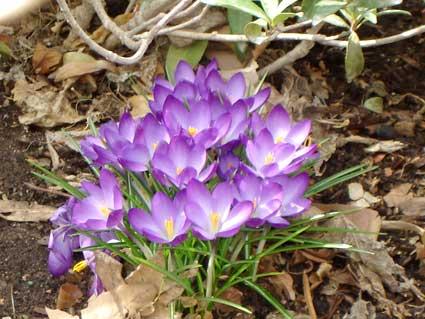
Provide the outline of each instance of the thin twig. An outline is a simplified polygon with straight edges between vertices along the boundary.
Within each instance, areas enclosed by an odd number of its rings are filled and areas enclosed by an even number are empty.
[[[259,70],[258,74],[260,78],[267,74],[271,74],[277,71],[282,69],[286,65],[291,64],[300,59],[306,56],[314,46],[316,42],[306,41],[302,41],[290,51],[283,56],[279,58],[272,63]],[[323,26],[322,22],[309,30],[307,32],[311,34],[317,34]]]
[[[148,33],[146,38],[142,41],[140,46],[136,52],[130,57],[124,57],[104,48],[91,39],[89,35],[82,29],[73,16],[65,0],[57,0],[60,7],[66,19],[71,26],[91,49],[105,58],[112,62],[127,65],[136,63],[143,57],[150,44],[161,29],[179,12],[189,4],[192,0],[182,0],[159,21]]]
[[[104,28],[111,32],[113,34],[119,39],[121,43],[128,47],[129,49],[136,50],[140,47],[140,43],[137,42],[128,37],[125,31],[118,26],[109,16],[106,11],[103,5],[101,0],[90,0],[90,2],[97,15],[101,21]]]
[[[125,13],[130,13],[133,9],[135,7],[137,0],[130,0],[128,5],[125,11]]]
[[[245,35],[225,34],[221,34],[216,32],[206,33],[182,30],[179,30],[168,33],[168,35],[178,37],[187,38],[195,40],[205,40],[223,42],[249,42],[249,39]],[[275,40],[286,41],[313,41],[324,45],[345,48],[349,41],[338,40],[334,40],[333,37],[328,37],[324,35],[315,35],[296,33],[281,33],[276,36]],[[374,47],[389,44],[407,39],[425,33],[425,24],[407,31],[405,31],[399,34],[379,39],[363,40],[359,42],[362,47]],[[261,38],[265,42],[270,41],[271,37],[270,36],[266,36]]]
[[[209,9],[208,5],[207,7],[206,5],[202,10],[200,14],[194,17],[189,20],[177,25],[162,29],[159,33],[158,31],[158,35],[166,34],[174,31],[184,29],[193,25],[201,21],[204,16],[205,16]]]
[[[127,34],[131,36],[135,35],[146,29],[159,21],[164,15],[164,13],[160,13],[160,14],[140,24],[128,32]],[[200,1],[196,1],[191,5],[184,10],[177,14],[176,15],[174,19],[179,19],[184,18],[188,16],[194,12],[202,3]]]
[[[307,276],[306,272],[303,272],[303,289],[305,301],[306,302],[309,313],[310,319],[317,319],[317,315],[315,309],[311,292],[311,290],[308,276]]]
[[[52,194],[61,196],[66,197],[72,197],[72,196],[66,193],[59,191],[46,188],[40,187],[30,183],[26,182],[23,183],[29,188],[34,190]]]

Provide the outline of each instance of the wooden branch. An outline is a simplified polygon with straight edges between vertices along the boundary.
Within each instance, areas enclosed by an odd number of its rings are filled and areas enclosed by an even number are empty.
[[[303,40],[305,41],[302,41],[290,51],[283,56],[279,58],[272,63],[259,70],[258,74],[260,78],[267,74],[271,74],[277,71],[282,69],[285,65],[291,64],[300,59],[306,56],[314,46],[315,42]],[[324,24],[320,23],[306,32],[310,34],[314,34],[318,33]]]
[[[112,62],[127,65],[138,62],[144,55],[150,44],[158,33],[175,15],[186,7],[193,0],[182,0],[159,21],[148,33],[146,38],[142,42],[136,53],[129,57],[123,57],[111,51],[104,48],[91,39],[89,35],[82,29],[73,16],[65,0],[57,0],[58,3],[66,19],[71,26],[91,49],[100,55]]]
[[[168,35],[178,37],[187,38],[195,40],[205,40],[223,42],[250,42],[248,38],[244,35],[224,34],[220,34],[216,32],[209,33],[205,33],[183,30],[179,30],[168,33]],[[281,33],[276,36],[274,40],[287,41],[311,41],[319,43],[323,45],[345,48],[349,41],[338,40],[334,40],[334,37],[328,37],[324,35],[314,35],[298,33]],[[420,26],[399,34],[379,39],[365,40],[360,41],[360,45],[363,47],[374,47],[389,44],[407,39],[425,33],[425,25]],[[266,36],[261,38],[265,42],[269,42],[272,37]]]

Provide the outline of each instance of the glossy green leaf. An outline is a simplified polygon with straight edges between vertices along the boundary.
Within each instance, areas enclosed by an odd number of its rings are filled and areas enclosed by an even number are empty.
[[[349,83],[355,78],[361,74],[364,68],[365,63],[362,49],[360,45],[360,40],[358,36],[355,32],[352,32],[349,37],[346,51],[345,62],[346,78]]]
[[[258,19],[254,21],[249,23],[245,26],[245,34],[251,42],[252,42],[256,44],[261,44],[264,40],[264,38],[263,29],[267,27],[267,22],[262,19]]]
[[[275,26],[281,23],[283,23],[288,19],[293,17],[297,15],[296,13],[286,12],[284,12],[279,14],[272,19],[272,26]]]
[[[280,13],[284,11],[286,9],[293,4],[299,0],[284,0],[280,2],[278,8],[278,12]]]
[[[228,15],[229,26],[232,34],[243,34],[245,30],[245,26],[252,21],[252,15],[233,9],[227,9]],[[244,42],[235,43],[235,50],[240,60],[245,60],[246,54],[248,47],[248,43]]]
[[[239,10],[241,11],[263,19],[268,20],[268,18],[264,11],[257,5],[253,2],[250,0],[201,0],[203,3],[214,6],[219,6],[227,8]]]
[[[348,23],[342,18],[339,16],[335,14],[332,14],[323,19],[326,23],[331,24],[335,26],[349,29],[350,27]]]
[[[404,0],[355,0],[350,3],[350,5],[356,7],[376,8],[380,8],[389,7],[401,4]]]
[[[185,60],[194,67],[197,65],[203,56],[208,44],[208,41],[194,41],[191,45],[181,48],[174,45],[170,45],[167,53],[166,62],[166,71],[168,79],[172,81],[174,80],[174,72],[177,65],[180,60]]]
[[[312,19],[314,24],[318,23],[326,17],[330,15],[335,13],[346,5],[347,3],[346,1],[334,0],[303,0],[302,7],[305,17],[309,19]]]
[[[366,20],[374,24],[377,24],[377,14],[376,9],[372,9],[374,10],[370,10],[363,13],[362,15],[364,18]]]
[[[278,10],[277,12],[278,6],[278,0],[261,0],[261,4],[266,14],[269,18],[273,18],[274,16],[278,14]]]

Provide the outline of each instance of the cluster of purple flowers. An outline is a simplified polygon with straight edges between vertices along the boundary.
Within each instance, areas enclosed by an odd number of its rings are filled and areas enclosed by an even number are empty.
[[[153,99],[150,103],[151,113],[142,118],[135,119],[128,113],[124,113],[118,122],[111,121],[101,126],[98,135],[88,137],[81,142],[82,153],[100,169],[99,186],[89,182],[82,183],[82,190],[87,196],[80,200],[72,199],[63,207],[59,209],[52,221],[59,226],[51,234],[49,265],[53,274],[60,275],[71,266],[73,248],[87,246],[87,237],[75,234],[78,229],[103,234],[112,229],[123,229],[123,217],[128,216],[131,227],[154,243],[176,245],[185,239],[189,231],[202,240],[212,240],[235,235],[243,226],[256,228],[266,224],[276,227],[283,227],[289,224],[287,218],[300,214],[310,206],[310,201],[303,197],[310,181],[306,173],[296,174],[306,161],[316,156],[316,145],[305,146],[305,142],[310,132],[311,124],[309,120],[293,123],[285,109],[280,105],[276,105],[265,118],[257,112],[269,99],[270,89],[264,89],[252,96],[247,96],[248,90],[243,74],[238,73],[227,81],[223,80],[217,68],[217,64],[213,61],[206,67],[200,66],[195,73],[190,65],[181,61],[176,68],[174,85],[163,79],[157,79],[153,88]],[[150,201],[149,211],[134,207],[128,210],[118,180],[109,168],[122,172],[129,171],[143,178],[147,175],[151,176],[166,189],[172,189],[176,195],[170,198],[168,194],[156,192]]]

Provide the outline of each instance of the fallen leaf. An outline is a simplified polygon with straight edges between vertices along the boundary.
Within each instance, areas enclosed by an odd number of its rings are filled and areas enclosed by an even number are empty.
[[[370,153],[382,152],[387,153],[392,153],[400,150],[406,147],[407,146],[403,143],[398,141],[392,140],[388,140],[390,141],[381,141],[377,143],[366,148],[365,147],[365,152]]]
[[[30,222],[47,221],[52,215],[56,209],[55,207],[43,205],[40,205],[36,203],[28,203],[23,201],[5,200],[0,200],[0,218],[11,221],[22,222]]]
[[[414,197],[413,196],[412,194],[408,194],[412,187],[412,184],[408,183],[403,183],[394,188],[387,194],[383,197],[383,198],[385,202],[388,207],[399,207],[399,206],[402,202],[410,199]]]
[[[414,137],[415,135],[415,131],[416,123],[412,121],[409,121],[406,120],[402,121],[398,121],[394,126],[395,131],[400,135],[406,137]]]
[[[343,318],[350,319],[370,319],[375,318],[376,314],[376,310],[375,308],[372,304],[361,299],[358,299],[352,306],[350,310],[350,312],[348,316]]]
[[[394,301],[386,298],[386,291],[383,284],[393,293],[402,293],[410,291],[416,294],[419,298],[423,298],[422,294],[418,294],[419,289],[407,277],[403,267],[394,262],[387,250],[384,243],[377,241],[377,234],[381,227],[381,221],[378,212],[370,209],[362,209],[357,212],[326,221],[323,226],[329,227],[350,228],[377,233],[373,236],[368,234],[348,232],[337,234],[332,234],[328,233],[319,235],[319,238],[332,242],[345,243],[366,251],[365,253],[349,252],[351,260],[352,267],[360,281],[360,286],[363,290],[369,292],[376,299],[380,302],[383,307],[392,313],[396,317],[404,313],[406,309],[401,305],[395,304]],[[324,211],[340,211],[349,210],[351,206],[336,204],[330,205],[315,205]]]
[[[19,123],[26,125],[30,125],[32,124],[43,127],[52,127],[65,124],[70,124],[78,122],[86,118],[79,115],[66,96],[66,92],[72,84],[68,83],[59,93],[56,88],[45,83],[39,82],[29,83],[24,79],[16,81],[13,91],[13,99],[20,108],[22,115],[19,116]]]
[[[133,117],[143,117],[150,112],[148,101],[143,95],[137,95],[129,98],[128,101],[131,107],[131,109],[130,113],[131,113]]]
[[[382,113],[384,108],[383,104],[384,102],[383,98],[381,97],[371,97],[364,102],[363,107],[373,112],[378,113]]]
[[[281,274],[268,277],[267,276],[267,281],[272,285],[275,290],[275,291],[281,298],[281,300],[295,300],[294,280],[290,274],[286,272],[282,272]]]
[[[54,77],[54,81],[57,82],[62,81],[69,78],[78,77],[87,74],[89,74],[103,70],[108,70],[115,73],[116,69],[115,66],[111,62],[104,60],[97,60],[94,62],[71,62],[63,65],[55,72]]]
[[[48,48],[39,42],[36,46],[32,59],[32,65],[34,69],[36,74],[49,74],[54,70],[56,66],[58,66],[62,59],[62,53],[58,50],[52,48]]]
[[[50,309],[46,307],[45,309],[49,319],[80,319],[79,316],[73,316],[63,311],[59,310]]]
[[[60,310],[63,310],[68,309],[75,305],[79,300],[79,299],[83,297],[83,294],[80,288],[76,285],[69,283],[65,283],[60,286],[60,287],[57,300],[56,303],[56,308]]]
[[[87,307],[81,311],[81,319],[120,319],[140,317],[153,319],[168,318],[168,312],[165,313],[169,303],[182,295],[183,289],[174,282],[167,280],[162,273],[158,272],[143,264],[139,265],[125,280],[121,276],[121,268],[116,261],[111,261],[112,257],[105,254],[100,254],[96,256],[96,268],[103,283],[111,289],[102,293],[98,296],[90,299]],[[164,265],[164,256],[160,253],[149,260],[162,268]],[[52,314],[49,319],[57,319]]]
[[[404,215],[411,216],[425,216],[425,197],[417,197],[406,200],[399,204],[399,207]]]
[[[218,297],[221,299],[227,300],[240,305],[242,304],[243,293],[238,289],[234,287],[231,287],[227,289]],[[218,311],[223,314],[234,312],[236,310],[233,307],[218,303],[214,304],[214,308]]]
[[[102,278],[102,283],[106,290],[110,291],[126,283],[122,277],[122,264],[115,259],[105,253],[96,251],[95,254],[96,269],[96,273]]]

